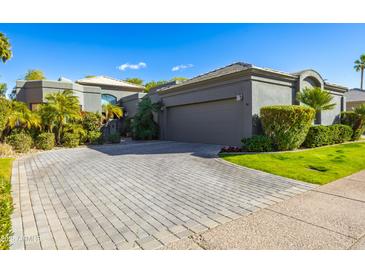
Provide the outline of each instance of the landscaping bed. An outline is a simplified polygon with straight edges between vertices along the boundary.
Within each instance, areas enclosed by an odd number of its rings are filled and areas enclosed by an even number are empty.
[[[11,193],[11,182],[10,182],[12,163],[13,159],[9,158],[0,158],[0,250],[9,249],[10,245],[10,237],[12,232],[11,229],[11,214],[13,209]]]
[[[225,160],[243,166],[286,177],[311,183],[322,185],[359,171],[365,168],[365,142],[349,143],[299,151],[267,153],[232,155],[221,153],[220,157]]]

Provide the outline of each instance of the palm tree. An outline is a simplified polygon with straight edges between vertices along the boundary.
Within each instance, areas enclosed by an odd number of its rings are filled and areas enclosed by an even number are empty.
[[[330,110],[334,108],[336,104],[335,103],[331,103],[333,99],[333,97],[329,92],[318,87],[314,87],[316,88],[304,88],[302,92],[298,92],[297,95],[297,100],[302,103],[316,110],[316,123],[320,123],[320,115],[321,111],[326,110]]]
[[[355,69],[357,73],[358,72],[360,71],[361,73],[361,82],[360,87],[362,91],[363,87],[363,80],[365,65],[365,54],[362,54],[359,59],[355,60],[354,65],[355,63],[354,68]]]
[[[43,120],[43,124],[48,124],[50,128],[49,130],[55,129],[56,136],[56,140],[59,145],[64,128],[65,124],[70,121],[76,121],[81,119],[80,107],[78,97],[74,95],[71,90],[64,90],[63,92],[51,93],[46,96],[47,103],[43,105],[40,109],[40,113]]]
[[[354,111],[357,115],[358,118],[356,123],[355,128],[360,130],[364,127],[365,119],[365,104],[361,104],[361,105],[355,108]]]
[[[109,103],[105,104],[103,104],[102,109],[104,114],[104,118],[105,122],[107,122],[111,119],[115,117],[120,118],[123,116],[123,109],[119,106]]]
[[[12,101],[11,104],[11,110],[7,119],[6,125],[8,133],[9,132],[15,128],[30,129],[33,127],[40,127],[40,122],[41,124],[40,117],[36,114],[38,113],[33,112],[29,109],[25,103],[16,101]]]
[[[0,32],[0,58],[2,61],[4,63],[9,60],[12,56],[12,52],[11,47],[9,40],[4,34]]]

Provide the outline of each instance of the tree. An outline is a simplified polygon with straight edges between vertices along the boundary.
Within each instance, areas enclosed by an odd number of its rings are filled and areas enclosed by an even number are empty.
[[[360,88],[363,89],[363,80],[364,76],[365,62],[365,54],[362,54],[359,59],[355,60],[354,65],[355,63],[354,68],[356,72],[359,72],[360,70],[361,74],[361,79]]]
[[[333,99],[333,97],[329,92],[318,87],[314,87],[316,88],[305,88],[302,92],[298,92],[297,95],[297,100],[302,103],[316,110],[316,123],[319,123],[320,119],[320,115],[321,111],[326,110],[330,110],[334,108],[336,104],[335,103],[331,103]]]
[[[5,83],[0,83],[0,97],[5,97],[7,89],[7,84]]]
[[[42,80],[46,79],[44,75],[43,71],[35,69],[29,69],[24,78],[26,80]]]
[[[158,112],[161,107],[161,103],[152,103],[151,99],[146,96],[141,101],[138,106],[138,111],[132,120],[131,125],[133,138],[137,139],[148,140],[154,139],[158,137],[159,130],[158,125],[153,118],[153,113]]]
[[[119,106],[110,103],[102,105],[102,109],[104,114],[104,118],[105,122],[107,122],[115,117],[120,118],[123,116],[123,109]]]
[[[39,117],[37,113],[33,112],[29,109],[25,103],[17,101],[11,101],[10,110],[10,112],[7,118],[6,126],[8,134],[14,128],[28,129],[28,130],[34,127],[36,128],[40,127],[41,122]]]
[[[77,121],[81,119],[80,107],[78,97],[74,95],[71,90],[64,90],[63,92],[51,93],[45,96],[47,103],[41,105],[39,110],[42,121],[44,126],[48,124],[49,131],[55,130],[56,140],[59,145],[63,134],[65,125],[70,122]]]
[[[151,81],[147,83],[146,82],[145,88],[145,92],[149,92],[150,89],[154,87],[162,85],[168,83],[168,81],[164,80],[160,80],[158,81]]]
[[[11,59],[12,55],[11,45],[8,38],[2,33],[0,31],[0,58],[2,61],[4,63],[10,59]]]
[[[95,78],[97,76],[93,75],[86,75],[85,78]]]
[[[175,81],[184,81],[188,79],[189,78],[183,77],[174,77],[170,80]]]
[[[139,85],[143,85],[144,80],[139,78],[126,78],[124,81],[134,84]]]

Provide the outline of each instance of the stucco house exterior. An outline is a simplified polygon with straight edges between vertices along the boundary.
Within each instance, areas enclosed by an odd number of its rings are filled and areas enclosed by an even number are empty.
[[[346,107],[348,111],[350,111],[354,108],[359,106],[363,104],[365,104],[365,90],[357,89],[352,89],[345,93],[346,101]]]
[[[101,112],[101,107],[103,103],[109,102],[117,104],[124,97],[134,94],[138,94],[144,90],[143,86],[132,84],[128,82],[111,78],[106,76],[97,76],[80,79],[74,82],[68,79],[61,77],[58,81],[48,80],[35,80],[31,81],[21,80],[16,81],[16,86],[14,90],[14,96],[17,100],[27,103],[30,109],[34,109],[41,103],[45,102],[45,98],[47,94],[66,90],[72,90],[74,94],[78,97],[80,104],[80,108],[85,111]]]
[[[233,145],[240,145],[240,140],[244,137],[249,137],[260,132],[259,113],[261,107],[269,105],[284,105],[299,104],[296,100],[296,92],[306,87],[320,87],[329,91],[333,96],[333,100],[336,104],[335,109],[322,112],[319,123],[326,125],[332,124],[338,119],[340,112],[346,109],[344,94],[348,88],[329,83],[323,79],[319,73],[313,70],[305,70],[295,73],[287,73],[240,62],[238,62],[195,77],[180,83],[164,86],[147,95],[151,97],[152,101],[161,101],[163,106],[159,112],[157,120],[160,126],[160,138],[166,140]],[[133,104],[132,100],[127,104]],[[128,105],[124,105],[128,111]],[[134,101],[135,106],[138,101]]]

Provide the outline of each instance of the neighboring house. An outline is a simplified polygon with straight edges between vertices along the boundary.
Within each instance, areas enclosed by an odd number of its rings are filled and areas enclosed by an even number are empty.
[[[30,109],[34,109],[41,103],[45,102],[45,98],[47,94],[66,90],[72,90],[79,99],[80,103],[80,108],[85,111],[101,112],[101,104],[108,102],[117,104],[124,97],[141,92],[145,89],[143,86],[132,84],[128,82],[104,76],[94,76],[96,77],[85,78],[72,82],[71,80],[61,77],[58,81],[46,80],[35,80],[31,81],[21,80],[16,81],[16,86],[13,92],[16,99],[28,104]]]
[[[352,89],[345,93],[346,101],[346,108],[349,112],[350,111],[354,108],[361,105],[361,104],[365,104],[365,90],[357,89]]]
[[[345,110],[344,94],[348,88],[325,82],[320,74],[313,70],[306,70],[296,73],[286,73],[270,69],[257,67],[253,65],[239,62],[212,71],[174,85],[170,85],[155,89],[153,93],[147,95],[157,101],[156,96],[160,99],[163,106],[158,116],[158,120],[160,127],[160,138],[164,140],[232,145],[240,145],[240,140],[244,137],[249,137],[260,132],[260,124],[258,118],[261,107],[271,105],[286,105],[299,104],[296,100],[296,92],[306,87],[320,87],[327,90],[333,95],[336,105],[333,110],[323,111],[319,123],[326,125],[332,124],[338,119],[340,112]],[[127,105],[125,109],[129,112]]]

